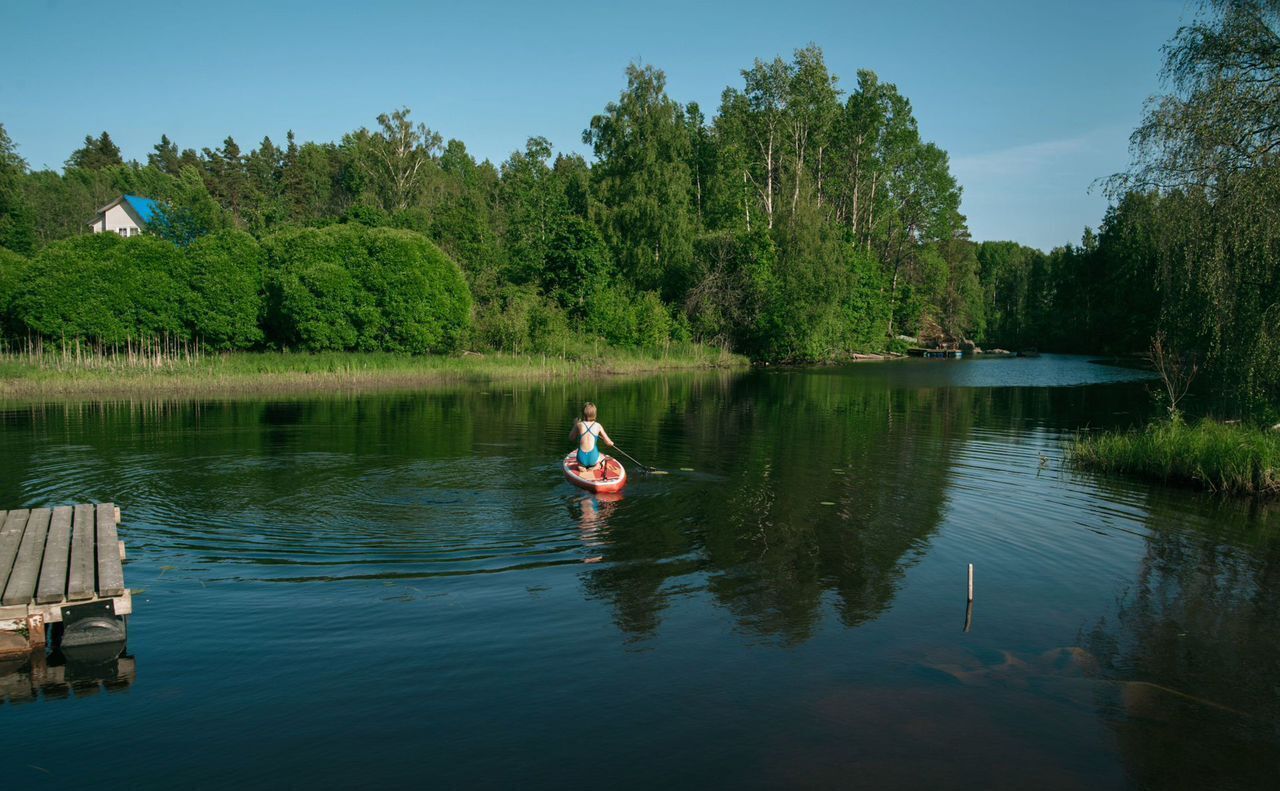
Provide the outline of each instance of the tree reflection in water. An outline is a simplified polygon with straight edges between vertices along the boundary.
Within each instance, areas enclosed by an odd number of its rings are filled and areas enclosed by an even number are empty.
[[[1272,785],[1280,769],[1280,756],[1273,747],[1280,738],[1280,535],[1274,531],[1280,513],[1261,504],[1222,501],[1210,512],[1189,518],[1179,493],[1153,492],[1149,499],[1149,535],[1134,586],[1123,594],[1115,622],[1100,621],[1088,636],[1088,644],[1102,662],[1103,674],[1119,683],[1098,699],[1099,712],[1115,731],[1130,775],[1145,787],[1200,785],[1218,787],[1263,787]]]
[[[842,624],[856,627],[887,610],[904,571],[924,549],[941,516],[951,454],[972,426],[975,391],[938,389],[907,391],[867,388],[837,377],[758,376],[738,379],[720,390],[704,389],[684,403],[669,398],[673,411],[665,417],[666,431],[678,434],[699,469],[722,471],[719,485],[697,487],[696,498],[671,505],[637,530],[615,531],[603,557],[611,563],[591,571],[584,581],[588,593],[613,602],[618,626],[636,639],[655,634],[670,591],[703,585],[747,633],[788,645],[807,641],[821,620],[825,594],[835,594],[834,609]]]

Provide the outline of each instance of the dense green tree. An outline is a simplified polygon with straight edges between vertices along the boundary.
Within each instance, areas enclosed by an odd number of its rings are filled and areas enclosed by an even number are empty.
[[[663,348],[670,338],[673,327],[671,315],[656,291],[636,292],[630,284],[623,281],[606,281],[597,285],[589,298],[590,309],[583,318],[583,325],[590,334],[614,345],[654,350]]]
[[[985,331],[977,339],[989,345],[999,345],[1017,348],[1033,345],[1027,324],[1028,280],[1032,258],[1044,256],[1042,252],[1010,241],[983,242],[974,247],[979,269],[978,276],[982,289],[982,298],[987,321]]]
[[[23,188],[27,171],[27,162],[18,154],[16,146],[0,123],[0,247],[23,254],[29,254],[35,248],[35,222],[31,206]]]
[[[547,245],[544,267],[540,274],[540,285],[544,292],[573,314],[581,315],[592,310],[588,299],[592,292],[612,274],[606,245],[593,224],[579,217],[571,215],[560,219]]]
[[[976,248],[967,238],[957,236],[939,243],[939,251],[943,260],[946,277],[941,292],[935,295],[935,308],[945,335],[951,338],[980,338],[985,337],[987,318]]]
[[[168,198],[160,202],[148,228],[150,233],[180,246],[188,245],[202,236],[233,225],[231,217],[210,194],[200,173],[193,167],[186,167],[181,171]]]
[[[692,181],[690,199],[694,211],[696,227],[703,228],[712,223],[716,206],[714,190],[718,167],[717,148],[713,130],[709,125],[700,107],[695,101],[685,106],[685,115],[690,143],[688,167]]]
[[[560,154],[556,158],[552,167],[557,190],[563,194],[566,212],[585,220],[591,219],[594,213],[598,213],[599,206],[592,192],[591,177],[591,168],[582,156],[575,154],[566,155]]]
[[[776,266],[776,247],[766,230],[759,226],[753,231],[721,231],[704,234],[695,241],[695,285],[688,293],[683,307],[690,319],[694,336],[698,340],[728,348],[747,350],[758,348],[769,329],[761,327],[767,289]]]
[[[245,224],[253,232],[261,234],[288,220],[288,213],[283,190],[284,151],[275,146],[269,137],[264,137],[258,148],[249,153],[245,158],[245,168],[248,184],[247,193],[249,197],[245,210]]]
[[[335,204],[333,195],[338,178],[338,165],[334,147],[310,143],[297,145],[293,132],[289,131],[287,138],[287,145],[284,153],[281,181],[282,195],[288,218],[295,223],[311,224],[333,213]]]
[[[603,205],[603,230],[619,270],[641,290],[658,290],[671,300],[683,293],[692,264],[692,244],[695,228],[689,199],[692,182],[689,165],[691,143],[682,107],[665,94],[666,75],[655,67],[632,65],[627,68],[627,86],[617,101],[609,103],[604,113],[593,118],[583,140],[591,145],[598,162],[593,169],[597,192]]]
[[[535,282],[547,266],[546,257],[551,241],[568,209],[566,198],[555,179],[550,164],[552,149],[549,141],[542,137],[529,138],[524,152],[515,152],[501,167],[501,198],[506,218],[505,239],[509,257],[508,279],[517,284]]]
[[[1280,221],[1275,212],[1280,190],[1280,4],[1267,0],[1214,0],[1189,24],[1183,27],[1166,48],[1164,75],[1172,91],[1154,101],[1132,139],[1135,163],[1114,185],[1140,190],[1154,188],[1165,195],[1162,208],[1167,231],[1159,258],[1159,281],[1166,286],[1162,322],[1179,351],[1201,355],[1214,382],[1244,410],[1275,413],[1280,397]]]
[[[178,145],[162,134],[160,141],[153,147],[153,151],[148,154],[148,165],[153,168],[171,176],[179,176],[183,167],[198,167],[200,163],[197,153],[192,149],[179,150]]]
[[[235,223],[243,223],[246,209],[258,199],[247,171],[244,157],[239,146],[229,135],[218,149],[203,149],[206,186],[209,192],[229,214]]]
[[[1124,196],[1105,215],[1096,244],[1090,251],[1090,272],[1086,275],[1093,286],[1091,297],[1091,337],[1086,349],[1131,353],[1145,350],[1158,329],[1161,297],[1169,288],[1158,277],[1158,256],[1163,232],[1160,226],[1158,199],[1154,194],[1134,192]]]
[[[945,339],[961,338],[981,328],[983,315],[975,262],[965,243],[964,218],[959,214],[960,190],[950,172],[945,152],[921,139],[909,104],[891,84],[881,83],[873,72],[860,71],[857,91],[841,106],[837,78],[827,70],[821,50],[812,45],[795,52],[792,61],[758,61],[743,73],[743,89],[726,89],[715,127],[717,184],[705,193],[718,208],[705,215],[730,226],[750,231],[754,219],[775,234],[779,255],[792,262],[817,261],[830,254],[827,227],[845,229],[845,239],[864,252],[860,261],[880,261],[889,295],[880,335],[929,327]],[[780,347],[796,355],[834,354],[846,348],[838,333],[814,344],[794,336]],[[802,286],[788,282],[777,298],[797,310],[803,309]],[[832,304],[839,304],[848,294],[831,293]],[[853,281],[841,280],[828,284],[841,289]],[[883,340],[872,338],[863,348],[879,346]],[[786,217],[786,230],[779,230],[778,217]],[[843,253],[829,260],[849,260]]]
[[[936,320],[944,319],[937,312],[938,286],[946,283],[946,277],[929,282],[934,269],[933,261],[921,256],[934,245],[948,241],[963,228],[963,218],[959,215],[960,189],[950,172],[946,153],[932,144],[920,142],[917,135],[905,137],[889,156],[883,194],[893,203],[879,214],[884,230],[880,245],[882,259],[888,263],[890,279],[890,303],[896,305],[898,288],[904,275],[915,289],[925,289],[930,299],[927,304]],[[895,333],[891,324],[889,334]]]
[[[882,324],[875,326],[871,323],[883,319],[882,300],[866,292],[871,289],[881,291],[882,283],[866,260],[867,254],[848,242],[839,230],[819,221],[815,214],[798,215],[788,222],[777,243],[777,264],[770,270],[761,269],[755,276],[763,295],[763,308],[758,319],[758,337],[755,355],[766,358],[803,361],[829,359],[867,347],[883,336]]]
[[[497,171],[490,162],[477,163],[460,140],[449,140],[440,159],[440,183],[431,208],[415,208],[397,215],[396,226],[420,231],[430,236],[443,251],[461,266],[476,297],[490,293],[501,272],[506,272],[507,249],[499,235],[501,179]]]
[[[48,170],[33,172],[25,180],[23,190],[35,220],[35,247],[37,251],[53,242],[83,233],[94,218],[96,210],[119,194],[112,195],[112,185],[97,171],[74,169],[61,174]]]
[[[91,135],[86,135],[84,145],[72,153],[65,163],[66,168],[76,168],[90,170],[99,170],[105,168],[124,164],[120,150],[112,140],[107,132],[103,131],[99,137],[95,138]]]

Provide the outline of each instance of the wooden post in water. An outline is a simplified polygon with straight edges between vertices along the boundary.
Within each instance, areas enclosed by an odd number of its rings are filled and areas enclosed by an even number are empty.
[[[968,564],[968,588],[966,612],[965,621],[963,630],[966,634],[970,631],[972,623],[973,601],[973,564]]]

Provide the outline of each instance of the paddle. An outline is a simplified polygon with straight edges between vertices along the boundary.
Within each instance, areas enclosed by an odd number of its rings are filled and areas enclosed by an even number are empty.
[[[640,467],[643,471],[657,475],[665,475],[669,474],[668,472],[649,466],[643,464],[627,453],[615,444],[611,446],[611,449],[616,451],[624,456]]]

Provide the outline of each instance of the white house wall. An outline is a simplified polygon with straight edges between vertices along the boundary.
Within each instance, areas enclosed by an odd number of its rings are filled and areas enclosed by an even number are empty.
[[[106,231],[119,233],[124,229],[126,235],[133,235],[139,232],[139,227],[128,210],[120,203],[106,210],[99,221],[95,222],[93,226],[94,233]]]

